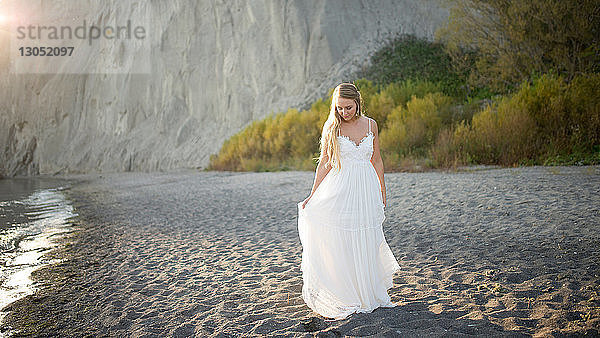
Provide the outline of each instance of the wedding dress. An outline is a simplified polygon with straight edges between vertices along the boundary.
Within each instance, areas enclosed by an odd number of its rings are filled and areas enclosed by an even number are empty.
[[[384,237],[382,224],[385,219],[383,203],[378,176],[371,162],[374,135],[371,131],[369,118],[369,128],[366,136],[357,144],[345,136],[339,135],[341,171],[331,169],[317,188],[303,210],[302,202],[298,203],[298,230],[303,249],[301,267],[303,280],[302,297],[309,308],[324,317],[338,319],[343,319],[356,312],[369,313],[379,307],[395,307],[386,291],[393,286],[393,275],[400,267]]]

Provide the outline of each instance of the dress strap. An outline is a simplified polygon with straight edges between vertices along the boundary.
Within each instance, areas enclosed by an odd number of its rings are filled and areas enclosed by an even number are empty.
[[[371,130],[370,123],[371,119],[369,117],[368,120],[368,129],[367,136],[370,132],[371,134]]]

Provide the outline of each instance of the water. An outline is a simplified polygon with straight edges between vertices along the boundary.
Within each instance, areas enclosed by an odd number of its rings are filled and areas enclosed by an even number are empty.
[[[64,234],[73,230],[71,219],[77,216],[72,206],[63,193],[71,185],[70,181],[48,178],[12,178],[10,179],[0,179],[0,323],[5,314],[1,310],[11,303],[35,292],[37,288],[31,279],[31,273],[41,267],[58,262],[43,256],[50,250],[58,245],[58,239]]]

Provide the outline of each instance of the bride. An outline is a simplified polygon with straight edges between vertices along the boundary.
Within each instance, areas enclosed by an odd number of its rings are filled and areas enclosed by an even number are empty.
[[[386,193],[382,161],[379,148],[378,130],[376,122],[363,114],[361,94],[352,83],[342,83],[335,88],[328,118],[323,127],[320,143],[321,152],[311,193],[304,201],[298,203],[298,230],[303,249],[301,267],[303,279],[302,297],[309,308],[324,317],[336,319],[343,319],[356,312],[370,312],[379,307],[395,307],[386,291],[393,286],[392,277],[400,268],[384,237],[382,225],[385,218]]]

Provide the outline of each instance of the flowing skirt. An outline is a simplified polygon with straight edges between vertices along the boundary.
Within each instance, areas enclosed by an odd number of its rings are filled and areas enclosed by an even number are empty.
[[[298,202],[298,225],[299,235],[303,249],[301,267],[303,279],[302,297],[307,305],[314,311],[327,318],[342,319],[356,312],[368,313],[379,307],[395,307],[386,291],[393,286],[393,275],[400,267],[385,239],[382,226],[385,216],[378,177],[371,163],[366,161],[348,164],[338,172],[331,170],[323,180],[303,210]]]

